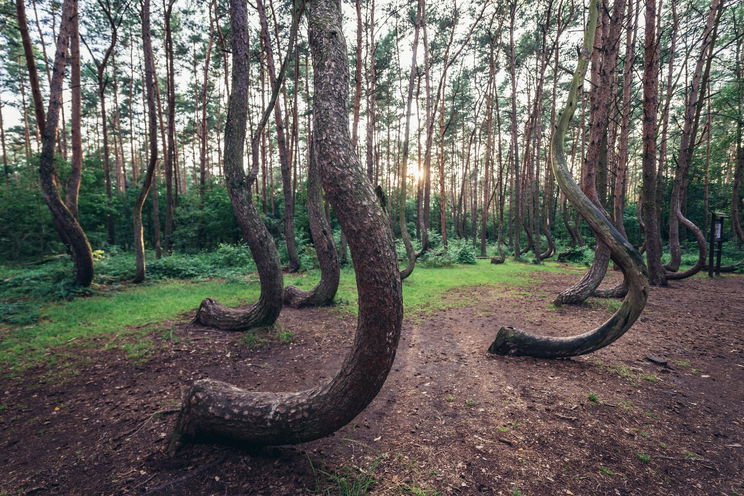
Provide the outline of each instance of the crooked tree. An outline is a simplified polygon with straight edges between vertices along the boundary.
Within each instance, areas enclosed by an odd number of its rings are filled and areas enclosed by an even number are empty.
[[[251,141],[251,167],[248,175],[243,169],[243,156],[248,114],[249,90],[249,48],[245,6],[240,0],[231,1],[231,20],[233,31],[233,56],[232,87],[228,101],[228,110],[225,128],[224,149],[224,172],[234,214],[244,240],[248,245],[257,267],[261,289],[259,300],[249,307],[229,308],[208,297],[203,300],[193,321],[204,325],[230,331],[240,331],[252,328],[271,325],[276,321],[283,305],[283,282],[278,253],[273,238],[261,219],[252,197],[252,189],[258,175],[260,159],[259,154],[261,137],[279,95],[280,89],[287,72],[290,50],[287,55],[272,87],[271,97],[253,134]],[[294,12],[289,39],[289,46],[293,46],[297,34],[299,19],[304,9],[304,3]]]
[[[584,36],[584,42],[570,87],[566,106],[557,120],[551,143],[551,166],[559,186],[571,203],[589,224],[600,240],[608,246],[613,260],[621,267],[629,290],[621,306],[610,319],[597,328],[576,336],[568,337],[554,337],[533,334],[510,327],[500,328],[488,352],[504,355],[524,355],[546,358],[555,358],[586,354],[606,346],[621,337],[632,325],[641,313],[647,300],[648,288],[644,267],[640,256],[633,246],[625,239],[608,219],[606,213],[581,190],[570,173],[564,151],[564,138],[577,104],[577,93],[583,80],[594,41],[600,0],[592,0]]]
[[[68,45],[72,34],[76,32],[75,23],[78,9],[76,0],[65,0],[62,7],[62,18],[57,39],[51,79],[49,104],[46,115],[41,107],[41,99],[37,76],[35,92],[39,91],[38,100],[34,97],[37,108],[37,119],[40,119],[42,142],[41,154],[39,158],[39,173],[41,189],[45,202],[50,210],[55,228],[62,239],[70,248],[75,269],[75,281],[82,286],[90,286],[94,273],[92,251],[86,235],[74,214],[62,198],[60,193],[59,180],[54,161],[54,154],[60,110],[62,106],[62,96]],[[29,41],[27,51],[24,37],[24,50],[29,73],[35,72],[35,62]],[[19,25],[25,25],[25,12],[23,0],[18,0],[16,5],[18,14]]]
[[[251,392],[220,381],[198,380],[186,395],[171,443],[171,452],[184,440],[225,440],[252,445],[278,445],[305,442],[325,436],[345,425],[370,403],[382,386],[392,365],[400,334],[403,313],[401,284],[391,230],[365,173],[351,146],[347,109],[349,81],[346,44],[343,34],[340,0],[313,0],[308,6],[309,37],[314,69],[314,89],[313,115],[317,163],[325,192],[347,236],[356,273],[359,302],[358,328],[353,347],[336,376],[324,385],[300,392]],[[233,83],[240,82],[234,74],[246,72],[247,56],[246,11],[244,0],[231,0],[234,68]],[[243,104],[232,98],[240,89],[235,87],[231,93],[231,107]]]

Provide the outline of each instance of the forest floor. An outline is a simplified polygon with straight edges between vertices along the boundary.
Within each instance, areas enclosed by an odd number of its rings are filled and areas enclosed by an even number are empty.
[[[560,361],[490,356],[486,351],[501,324],[567,336],[591,328],[609,316],[619,303],[594,299],[584,306],[555,308],[550,303],[555,294],[577,279],[582,269],[566,269],[562,273],[528,271],[521,284],[456,288],[445,294],[451,308],[407,314],[394,367],[380,394],[354,421],[331,437],[302,445],[249,450],[211,445],[189,445],[171,459],[163,453],[183,389],[194,379],[209,377],[257,390],[299,390],[331,379],[351,345],[357,318],[343,307],[283,311],[276,329],[246,334],[221,333],[188,324],[189,314],[145,328],[156,347],[134,360],[121,349],[107,347],[108,335],[93,336],[96,346],[79,348],[75,373],[63,373],[42,364],[0,378],[0,494],[173,494],[198,495],[219,494],[294,495],[299,494],[460,495],[744,495],[744,277],[695,278],[652,290],[646,310],[631,330],[615,344],[590,355]],[[498,267],[482,264],[480,270],[499,271]]]

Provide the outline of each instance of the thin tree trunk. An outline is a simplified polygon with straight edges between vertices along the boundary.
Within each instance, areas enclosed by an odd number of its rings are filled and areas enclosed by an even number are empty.
[[[175,204],[177,184],[176,171],[176,154],[175,88],[174,51],[173,47],[171,23],[173,6],[176,0],[168,0],[166,4],[164,0],[165,14],[165,39],[167,95],[167,137],[168,145],[166,150],[165,169],[166,195],[166,204],[164,238],[166,251],[171,252],[173,248],[173,231],[175,227]]]
[[[78,3],[74,2],[75,10],[71,21],[70,44],[70,62],[71,70],[70,75],[71,97],[71,127],[72,149],[71,172],[67,183],[65,204],[74,216],[78,219],[78,200],[82,174],[83,157],[81,128],[82,118],[81,79],[81,68]]]
[[[142,219],[142,210],[150,189],[152,185],[158,158],[158,127],[157,123],[155,66],[151,38],[150,15],[150,0],[143,0],[141,15],[142,31],[142,40],[145,78],[144,83],[147,102],[149,154],[148,163],[141,189],[133,207],[133,221],[135,260],[136,266],[134,282],[138,283],[144,281],[146,269],[145,257],[144,234]]]
[[[657,42],[656,33],[656,17],[657,13],[656,0],[645,0],[645,25],[643,87],[643,129],[642,133],[643,145],[642,161],[643,171],[642,202],[642,220],[644,228],[646,253],[649,284],[656,286],[663,286],[667,285],[665,272],[661,264],[661,245],[657,205],[656,184],[656,138],[658,103],[658,62],[656,46]]]
[[[410,141],[410,124],[412,100],[417,73],[417,52],[424,5],[422,0],[417,2],[417,13],[415,18],[414,39],[412,47],[411,64],[407,92],[405,113],[404,136],[402,147],[402,157],[399,170],[400,178],[398,205],[399,209],[399,225],[407,256],[407,265],[400,273],[401,279],[405,279],[413,272],[416,261],[416,253],[413,247],[408,229],[406,217],[408,160]]]
[[[290,161],[287,152],[284,125],[280,103],[277,99],[274,108],[274,116],[282,178],[284,201],[284,231],[289,261],[288,272],[296,272],[300,267],[299,257],[297,251],[294,229],[294,198],[292,192]],[[261,26],[261,35],[271,86],[275,85],[277,80],[268,26],[263,0],[256,0]],[[292,54],[293,47],[289,46],[288,56]]]
[[[667,275],[667,279],[682,279],[695,274],[704,266],[706,257],[706,242],[702,231],[693,223],[682,214],[682,198],[686,192],[689,168],[693,157],[700,115],[702,110],[707,83],[717,31],[717,25],[723,10],[722,0],[713,0],[708,13],[699,56],[696,62],[691,85],[686,101],[684,115],[684,122],[680,142],[680,147],[670,205],[669,241],[671,256],[671,260],[667,268],[671,271]],[[693,232],[698,244],[699,255],[697,263],[689,270],[682,272],[677,272],[681,263],[681,251],[679,235],[679,222]]]

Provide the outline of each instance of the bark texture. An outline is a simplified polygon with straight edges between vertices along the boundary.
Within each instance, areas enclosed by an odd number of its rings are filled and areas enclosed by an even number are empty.
[[[598,176],[603,170],[606,176],[607,164],[607,134],[609,122],[609,111],[611,106],[612,88],[618,51],[618,44],[625,8],[625,0],[616,0],[611,21],[605,13],[603,27],[599,27],[597,35],[601,37],[601,41],[594,49],[592,56],[592,88],[590,96],[591,107],[590,116],[590,139],[584,168],[586,172],[582,186],[584,192],[601,210],[604,197],[598,193],[598,186],[606,190],[606,180],[602,181]],[[580,304],[593,294],[605,277],[610,257],[610,249],[603,243],[598,240],[592,265],[579,282],[559,294],[554,301],[555,305],[568,304]]]
[[[598,0],[592,0],[584,38],[584,45],[573,76],[567,103],[556,124],[551,145],[551,166],[560,187],[569,200],[594,230],[598,238],[609,247],[613,259],[623,270],[629,291],[622,305],[612,317],[598,328],[573,337],[556,337],[535,335],[509,327],[501,327],[488,352],[504,355],[525,355],[546,358],[556,358],[586,354],[606,346],[619,338],[631,327],[642,311],[647,300],[648,286],[642,261],[638,253],[607,218],[605,214],[583,193],[570,174],[563,149],[565,134],[576,107],[578,91],[584,76],[592,48],[598,13]]]
[[[158,136],[157,118],[155,98],[155,69],[150,30],[150,0],[144,0],[141,14],[143,51],[144,55],[146,96],[147,101],[148,117],[149,160],[142,187],[133,207],[133,223],[135,258],[135,273],[134,282],[144,282],[146,269],[145,260],[144,233],[142,218],[143,207],[153,182],[154,173],[158,158],[158,148],[157,144]]]
[[[313,113],[318,165],[327,197],[337,213],[348,240],[356,272],[359,301],[358,329],[353,347],[336,376],[325,385],[300,392],[251,392],[223,382],[208,380],[197,381],[186,396],[173,440],[222,439],[249,445],[277,445],[305,442],[328,435],[346,424],[370,403],[382,386],[392,365],[400,334],[403,313],[401,282],[387,216],[378,205],[372,187],[351,147],[347,109],[348,91],[348,67],[346,45],[343,35],[340,0],[313,0],[308,9],[309,39],[313,58],[315,95]],[[231,10],[236,14],[232,21],[245,23],[243,0],[231,0]]]
[[[243,169],[243,156],[248,114],[249,50],[246,7],[242,0],[232,0],[231,5],[232,42],[233,54],[232,87],[229,98],[224,143],[224,170],[228,192],[236,219],[244,240],[248,244],[257,267],[261,289],[259,300],[251,306],[233,308],[227,307],[210,298],[203,299],[193,321],[204,325],[228,331],[239,331],[273,324],[281,311],[283,296],[283,282],[278,253],[273,238],[262,221],[253,202],[251,190],[258,173],[259,161],[259,149],[262,133],[278,95],[280,86],[286,72],[286,59],[274,86],[271,99],[251,140],[252,167],[248,175]],[[290,36],[290,45],[296,36],[298,16],[295,17]]]
[[[308,168],[307,199],[308,218],[313,242],[321,271],[321,279],[317,286],[310,291],[306,291],[294,286],[287,286],[284,290],[284,303],[290,307],[297,308],[312,306],[326,306],[332,304],[339,285],[340,275],[339,260],[332,234],[332,230],[323,208],[321,194],[321,187],[316,158],[314,140],[311,140],[310,160]]]
[[[65,243],[70,247],[75,270],[75,281],[82,286],[90,286],[94,273],[92,251],[86,235],[81,226],[60,195],[59,180],[54,163],[54,153],[60,110],[62,106],[62,89],[64,78],[68,41],[73,30],[72,24],[77,8],[77,0],[65,0],[62,7],[62,20],[58,34],[50,88],[50,100],[42,131],[42,147],[39,159],[39,169],[40,183],[44,199],[50,211],[56,229]],[[35,65],[34,59],[27,59],[27,66]]]

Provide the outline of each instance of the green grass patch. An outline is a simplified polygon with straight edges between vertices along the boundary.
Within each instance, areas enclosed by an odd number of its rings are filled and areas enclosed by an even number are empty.
[[[53,366],[75,354],[66,352],[78,347],[90,346],[92,337],[106,336],[106,347],[120,347],[131,357],[144,357],[156,343],[146,336],[154,329],[172,333],[172,326],[163,322],[170,320],[185,320],[184,313],[194,311],[204,297],[210,297],[230,306],[255,301],[260,294],[256,275],[245,278],[181,280],[166,280],[139,285],[128,285],[100,289],[90,296],[39,304],[31,323],[20,314],[15,316],[19,325],[0,324],[0,366],[16,374],[33,365],[44,363]],[[405,311],[408,318],[420,317],[437,310],[470,305],[472,300],[449,292],[456,288],[470,288],[478,286],[522,287],[531,284],[530,275],[539,272],[561,272],[567,270],[559,264],[526,265],[510,261],[499,266],[490,264],[488,260],[478,260],[475,265],[457,265],[441,268],[417,267],[412,276],[404,281],[403,287]],[[337,299],[339,312],[357,313],[356,285],[353,270],[345,267],[342,273]],[[285,276],[285,284],[293,284],[305,289],[313,287],[320,278],[317,270]],[[292,332],[281,328],[275,338],[286,344],[293,339]],[[246,344],[252,347],[259,345],[260,338],[246,334]],[[3,275],[10,273],[17,277],[18,269],[7,269]]]

